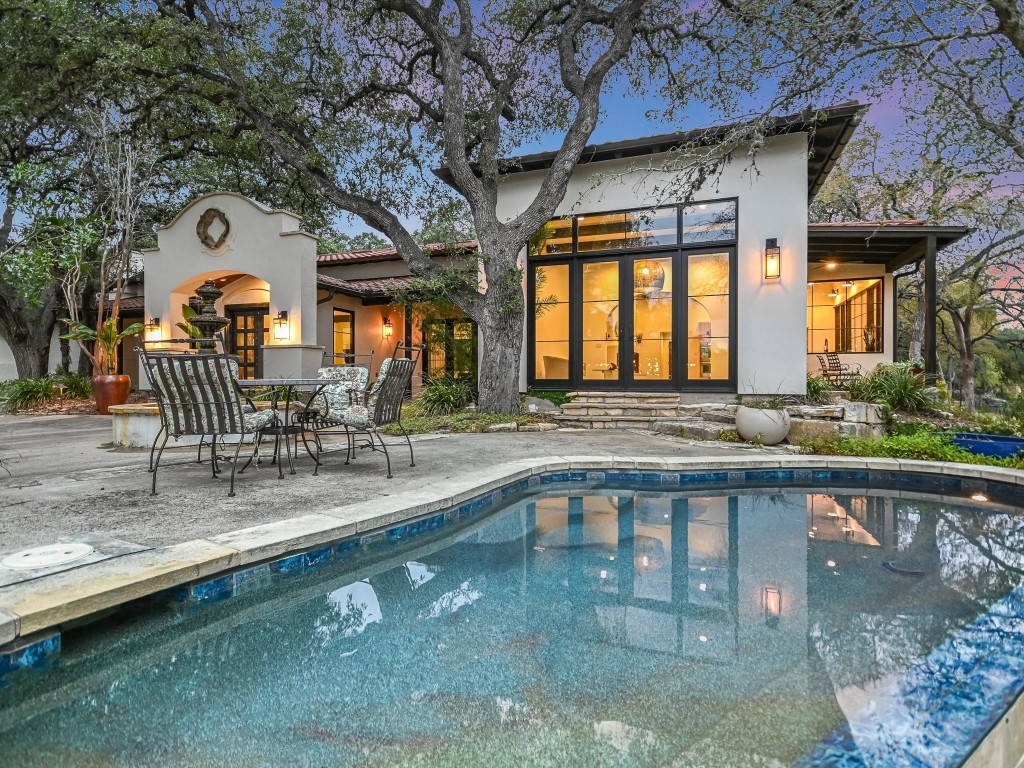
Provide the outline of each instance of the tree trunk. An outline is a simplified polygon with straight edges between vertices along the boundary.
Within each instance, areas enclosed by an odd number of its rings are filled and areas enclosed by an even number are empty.
[[[11,349],[19,378],[40,378],[47,375],[51,340],[56,320],[58,302],[56,286],[51,285],[44,290],[41,297],[42,306],[34,307],[8,285],[0,284],[0,337]]]
[[[518,414],[521,409],[519,384],[524,325],[524,306],[521,283],[518,279],[498,279],[489,283],[482,316],[478,321],[481,334],[478,387],[479,393],[478,406],[481,411],[504,414]],[[514,256],[509,269],[517,275]],[[495,257],[492,262],[497,265],[500,261]]]
[[[922,297],[918,302],[912,331],[908,349],[908,360],[923,359],[924,312],[924,302]]]
[[[976,409],[975,376],[975,359],[970,329],[970,314],[965,319],[955,312],[949,312],[954,327],[958,353],[960,360],[960,369],[961,379],[960,386],[962,406],[968,411],[973,413]]]

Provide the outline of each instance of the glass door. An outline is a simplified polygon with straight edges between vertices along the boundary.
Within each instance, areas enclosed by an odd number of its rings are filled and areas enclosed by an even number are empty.
[[[633,382],[638,385],[645,383],[666,385],[673,381],[673,346],[674,312],[673,289],[674,259],[671,255],[661,256],[633,256],[629,265],[632,289],[630,336],[627,341],[631,346],[631,372]]]
[[[579,373],[585,386],[594,383],[604,384],[620,382],[622,378],[620,351],[620,337],[623,319],[620,314],[620,258],[606,261],[586,261],[581,263],[581,300],[580,304],[582,336]]]
[[[267,305],[253,307],[227,307],[227,313],[232,322],[229,336],[230,352],[239,358],[239,379],[261,378],[263,370],[262,362],[262,347],[269,342],[269,331],[271,323]]]
[[[735,277],[732,265],[733,250],[683,254],[686,283],[687,304],[685,322],[686,356],[683,386],[694,388],[711,385],[717,382],[724,386],[733,381],[733,353],[731,337],[735,308],[731,299]]]

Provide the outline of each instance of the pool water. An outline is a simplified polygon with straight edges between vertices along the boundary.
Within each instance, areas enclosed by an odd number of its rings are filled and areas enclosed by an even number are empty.
[[[984,652],[957,650],[982,621],[1017,628],[1014,596],[1024,568],[1024,521],[1012,509],[864,492],[709,495],[635,490],[561,488],[522,498],[461,529],[378,549],[376,555],[200,610],[142,615],[111,629],[68,634],[62,666],[0,698],[0,765],[25,766],[665,766],[702,768],[825,764],[820,756],[844,751],[836,765],[944,765],[958,763],[966,751],[931,732],[951,681],[950,648],[960,663]]]

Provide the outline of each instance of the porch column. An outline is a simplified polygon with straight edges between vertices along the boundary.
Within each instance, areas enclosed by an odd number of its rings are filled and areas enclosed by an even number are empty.
[[[929,381],[934,381],[938,369],[936,327],[937,313],[937,287],[936,262],[937,244],[935,234],[927,235],[924,269],[924,344],[923,354],[925,374]]]

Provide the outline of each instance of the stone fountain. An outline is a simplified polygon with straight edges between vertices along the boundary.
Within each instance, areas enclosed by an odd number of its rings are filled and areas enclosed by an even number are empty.
[[[201,304],[199,313],[188,322],[200,330],[201,337],[194,340],[194,344],[200,354],[215,354],[217,350],[217,344],[216,333],[231,323],[229,319],[218,315],[215,306],[216,301],[223,295],[223,291],[217,288],[215,283],[212,279],[208,279],[194,292],[200,299]]]

